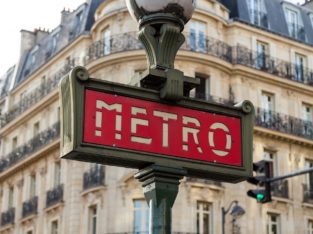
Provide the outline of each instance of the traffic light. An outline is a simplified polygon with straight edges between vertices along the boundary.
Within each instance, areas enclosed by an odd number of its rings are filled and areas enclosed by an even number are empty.
[[[266,180],[272,177],[272,162],[264,160],[255,163],[253,163],[253,170],[256,174],[255,176],[247,179],[247,182],[257,185],[257,189],[247,191],[247,195],[249,196],[256,199],[258,202],[262,203],[266,203],[271,201],[271,186],[270,182],[266,182]]]

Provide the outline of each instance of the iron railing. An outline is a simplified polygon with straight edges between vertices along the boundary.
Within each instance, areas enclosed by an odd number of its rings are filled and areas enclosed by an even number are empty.
[[[272,196],[284,198],[289,198],[289,191],[288,180],[283,180],[281,181],[276,181],[271,183],[271,186]]]
[[[231,46],[220,40],[210,37],[204,37],[200,41],[193,38],[190,34],[186,33],[186,42],[182,45],[181,50],[198,52],[213,56],[230,63],[234,64],[238,64],[260,70],[287,79],[313,86],[313,72],[312,70],[271,56],[265,55],[260,65],[260,54],[241,45]],[[97,41],[90,45],[86,52],[86,54],[83,58],[84,66],[96,60],[111,54],[128,51],[139,50],[144,48],[137,38],[136,32],[127,32],[129,33],[120,34],[112,36],[108,39]],[[78,62],[74,59],[69,62],[59,71],[55,75],[51,77],[32,92],[27,95],[17,104],[12,107],[9,112],[6,113],[1,116],[1,127],[3,127],[39,101],[56,87],[60,78],[70,71],[74,66]]]
[[[22,218],[24,218],[31,215],[37,214],[38,208],[38,197],[36,196],[27,201],[23,202],[22,213]]]
[[[312,186],[311,189],[307,184],[303,184],[303,202],[308,203],[312,203],[313,205],[313,190]]]
[[[10,224],[14,224],[15,220],[15,208],[11,208],[5,212],[4,211],[1,215],[1,226],[4,226]]]
[[[137,38],[137,32],[127,32],[129,33],[125,33],[112,36],[108,39],[106,38],[102,40],[94,42],[87,50],[86,55],[84,58],[84,61],[85,65],[105,56],[113,54],[120,52],[136,50],[144,49],[141,43]]]
[[[104,167],[99,165],[98,165],[94,167],[93,167],[87,172],[84,173],[83,178],[83,190],[85,190],[96,187],[100,186],[104,186],[105,176]]]
[[[53,76],[49,77],[45,80],[33,91],[25,95],[18,103],[11,107],[9,111],[1,116],[1,122],[0,120],[1,127],[3,127],[15,119],[28,109],[37,103],[43,98],[54,90],[57,86],[61,78],[69,72],[75,65],[76,64],[75,59],[72,59],[63,66],[60,70],[56,72]]]
[[[293,117],[283,114],[272,111],[266,110],[260,108],[256,108],[255,120],[255,124],[258,126],[270,129],[297,136],[309,139],[312,139],[313,131],[313,125],[311,121],[307,121]]]
[[[190,177],[186,177],[186,182],[192,182],[205,184],[209,185],[213,185],[221,187],[222,185],[222,183],[218,181],[203,179],[196,178]]]
[[[51,127],[40,133],[33,138],[25,144],[17,148],[0,160],[0,173],[35,152],[59,137],[60,135],[60,122],[57,122]]]
[[[282,60],[268,55],[263,55],[264,58],[260,65],[260,53],[251,50],[246,47],[241,45],[237,45],[236,47],[233,47],[233,64],[238,64],[249,67],[278,76],[282,78],[309,85],[313,85],[313,70],[303,66],[299,67],[299,65]],[[300,76],[299,71],[301,69],[302,74]]]
[[[47,191],[46,200],[46,207],[49,207],[58,203],[63,202],[63,199],[64,187],[62,183],[51,190]]]

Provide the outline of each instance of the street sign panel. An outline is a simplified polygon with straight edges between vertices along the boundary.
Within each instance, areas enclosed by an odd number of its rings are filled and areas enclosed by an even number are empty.
[[[152,164],[166,165],[186,169],[189,176],[221,180],[231,182],[241,181],[252,175],[252,151],[253,107],[250,102],[244,102],[240,105],[233,107],[187,98],[177,102],[167,102],[159,98],[159,92],[112,83],[88,78],[75,70],[61,81],[60,86],[62,120],[61,125],[62,136],[61,143],[61,157],[91,162],[135,168],[142,168]]]

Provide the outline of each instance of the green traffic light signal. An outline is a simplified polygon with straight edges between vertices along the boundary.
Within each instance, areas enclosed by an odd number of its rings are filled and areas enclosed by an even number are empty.
[[[257,196],[256,197],[258,201],[260,201],[264,199],[264,194],[257,194]]]

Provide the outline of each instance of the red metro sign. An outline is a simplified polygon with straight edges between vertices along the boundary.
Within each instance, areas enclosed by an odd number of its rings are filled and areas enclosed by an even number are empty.
[[[186,169],[188,176],[231,182],[243,181],[248,177],[252,176],[252,145],[254,109],[252,104],[247,101],[232,107],[204,101],[186,98],[177,102],[168,102],[160,99],[159,92],[151,90],[132,87],[88,78],[89,77],[74,70],[60,82],[61,118],[61,157],[64,158],[110,165],[142,169],[150,164],[155,164]]]
[[[94,144],[139,151],[203,161],[234,166],[242,166],[241,149],[241,136],[240,132],[241,124],[240,118],[231,117],[190,109],[174,106],[165,105],[159,103],[99,92],[92,90],[86,90],[85,95],[84,128],[84,142]]]

